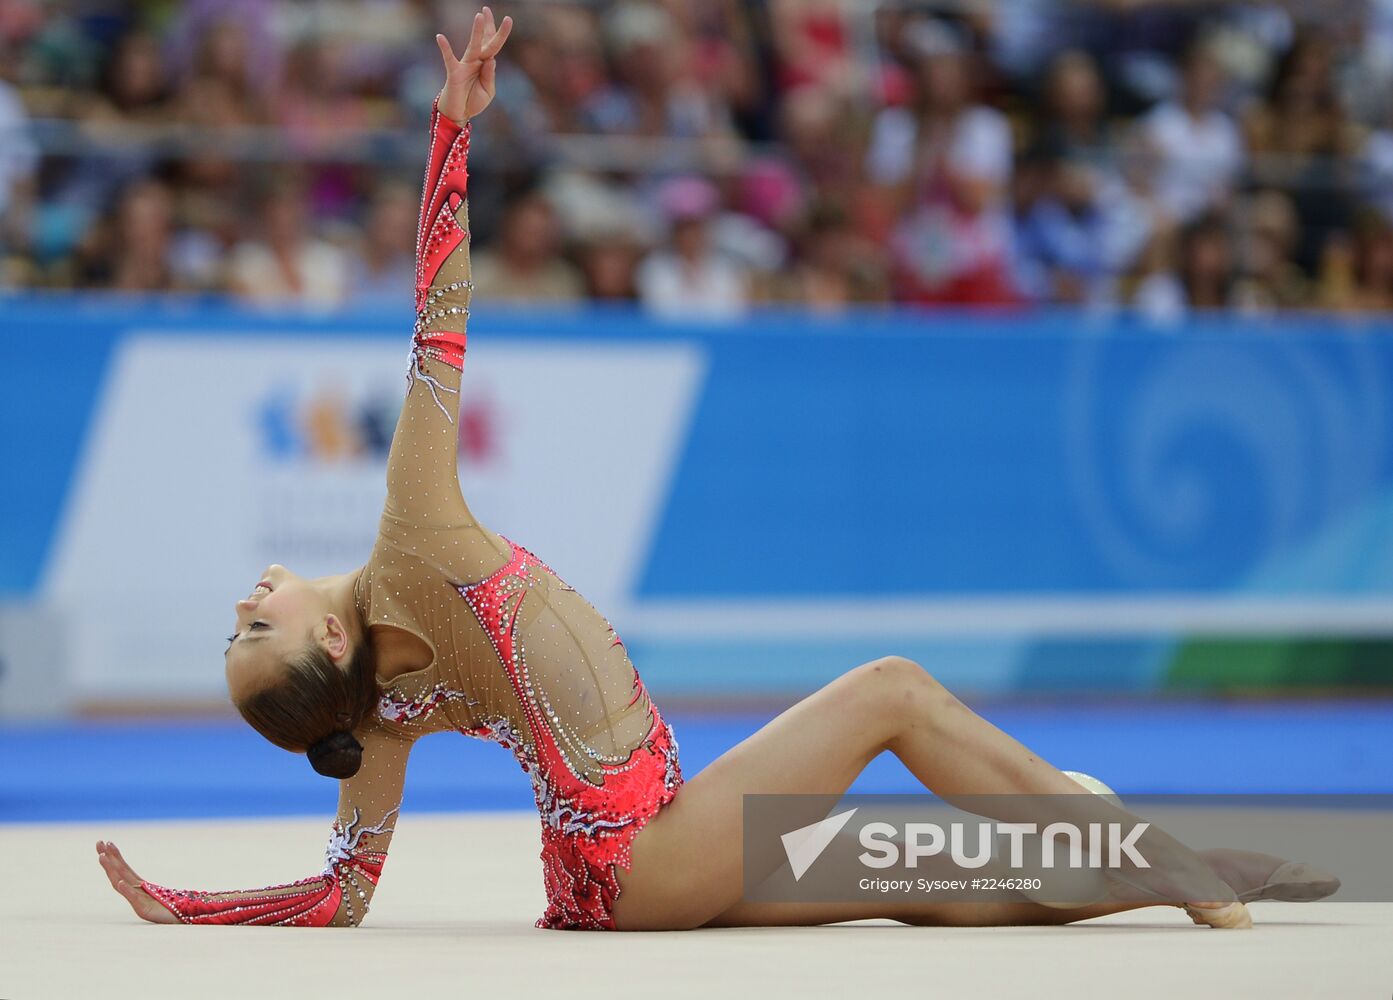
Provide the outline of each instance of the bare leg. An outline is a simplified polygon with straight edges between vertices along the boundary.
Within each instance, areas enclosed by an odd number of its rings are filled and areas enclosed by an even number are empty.
[[[805,926],[877,918],[924,926],[1008,926],[1066,924],[1151,905],[1146,903],[1101,904],[1068,909],[1048,907],[1023,899],[1013,901],[912,903],[779,903],[740,901],[705,924],[710,927],[771,926]],[[1243,899],[1277,899],[1303,901],[1324,898],[1338,889],[1339,879],[1312,866],[1257,852],[1224,848],[1198,851],[1199,856]]]
[[[789,903],[741,901],[707,922],[706,927],[775,926],[806,926],[865,919],[890,919],[919,926],[1007,926],[1067,924],[1149,905],[1145,903],[1091,905],[1067,909],[1044,906],[1024,898],[1011,901],[977,902],[966,901],[942,902]],[[1321,898],[1337,890],[1339,880],[1310,866],[1256,852],[1231,849],[1200,850],[1198,854],[1242,898],[1274,898],[1298,901]],[[933,878],[932,859],[921,859],[921,866],[928,862],[924,877]],[[947,879],[956,876],[957,870],[939,873]],[[1284,880],[1274,883],[1273,876],[1279,873]]]
[[[971,794],[1080,794],[1078,785],[1016,741],[975,714],[911,660],[889,657],[856,668],[784,713],[690,780],[676,799],[646,826],[634,842],[632,870],[621,874],[622,893],[615,906],[615,924],[624,929],[675,929],[702,926],[732,911],[741,898],[743,878],[742,825],[744,794],[842,794],[874,756],[892,750],[929,789],[947,798]],[[860,919],[869,914],[857,903],[836,919]],[[1136,904],[1113,904],[1102,913],[1134,908]],[[1224,899],[1226,890],[1215,878],[1215,898]],[[1023,902],[1027,916],[1042,908]],[[819,917],[842,912],[817,910]],[[791,911],[764,910],[763,915]]]

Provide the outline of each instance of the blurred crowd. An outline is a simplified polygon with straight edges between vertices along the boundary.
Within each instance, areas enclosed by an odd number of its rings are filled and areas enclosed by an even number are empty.
[[[477,301],[636,300],[659,315],[731,317],[760,302],[834,310],[858,303],[1133,306],[1161,320],[1208,308],[1378,310],[1393,306],[1393,0],[1263,3],[1022,0],[938,3],[855,0],[632,0],[497,3],[517,24],[499,67],[497,101],[475,124],[470,183]],[[97,288],[144,292],[228,293],[259,303],[409,302],[424,122],[442,74],[432,35],[442,29],[462,46],[474,8],[461,0],[153,0],[143,2],[0,0],[0,288]]]

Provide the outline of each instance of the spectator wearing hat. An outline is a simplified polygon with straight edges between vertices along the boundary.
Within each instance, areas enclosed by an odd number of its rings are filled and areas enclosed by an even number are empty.
[[[718,208],[718,192],[709,182],[698,178],[680,178],[665,183],[658,200],[670,225],[669,245],[650,254],[640,263],[636,282],[640,298],[645,308],[657,315],[672,318],[728,319],[738,317],[746,311],[749,293],[745,274],[730,260],[712,248],[708,224]]]

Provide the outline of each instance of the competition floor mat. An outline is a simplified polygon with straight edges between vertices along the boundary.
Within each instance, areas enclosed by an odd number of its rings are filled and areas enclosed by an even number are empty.
[[[293,879],[319,870],[324,819],[45,824],[0,828],[9,863],[0,900],[0,995],[10,1000],[92,997],[320,998],[434,996],[533,998],[900,997],[1164,998],[1191,997],[1387,997],[1393,978],[1393,906],[1373,903],[1254,904],[1255,930],[1226,932],[1193,927],[1178,909],[1154,908],[1059,928],[919,928],[874,921],[813,928],[707,930],[665,933],[597,933],[536,930],[531,923],[543,908],[535,815],[493,814],[404,816],[367,923],[353,930],[158,926],[140,923],[109,886],[95,859],[94,840],[113,839],[142,875],[174,884],[233,887]]]
[[[354,929],[159,927],[138,922],[109,886],[95,858],[96,839],[114,840],[140,875],[168,885],[217,889],[266,885],[319,872],[337,787],[234,721],[146,721],[17,725],[0,728],[0,839],[8,863],[0,898],[0,998],[331,997],[494,995],[509,998],[961,996],[1019,997],[1387,997],[1393,986],[1393,903],[1254,904],[1255,931],[1226,933],[1193,927],[1177,909],[1153,908],[1060,928],[920,928],[875,921],[815,928],[609,934],[540,931],[531,926],[543,907],[536,822],[527,785],[506,753],[476,741],[442,735],[423,740],[413,756],[404,811],[367,924]],[[1393,793],[1393,705],[1376,702],[988,706],[983,714],[1057,764],[1096,773],[1122,792]],[[766,721],[761,715],[710,716],[672,711],[685,771],[692,774]],[[918,786],[896,761],[878,761],[856,786],[862,792],[910,792]]]

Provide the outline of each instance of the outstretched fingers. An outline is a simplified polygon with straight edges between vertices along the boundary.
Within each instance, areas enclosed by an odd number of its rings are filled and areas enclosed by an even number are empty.
[[[471,61],[481,59],[480,52],[488,37],[490,31],[484,11],[476,13],[473,20],[469,39],[462,57],[462,61]]]
[[[97,849],[100,864],[107,875],[113,887],[117,886],[118,881],[123,880],[137,884],[140,880],[116,850],[115,845],[108,842],[98,842]]]
[[[440,94],[438,107],[442,114],[456,122],[463,122],[484,110],[494,98],[497,68],[495,59],[510,35],[513,21],[510,17],[504,17],[500,26],[496,24],[490,7],[485,7],[474,16],[467,46],[459,57],[444,34],[437,34],[436,41],[445,64],[446,80]]]
[[[138,915],[141,909],[135,895],[140,880],[129,867],[114,853],[112,845],[99,842],[97,846],[99,862],[112,887],[129,902]]]
[[[142,880],[125,861],[113,843],[98,841],[96,847],[99,861],[111,885],[128,903],[136,915],[142,919],[157,923],[174,923],[178,920],[168,909],[152,897],[142,887]]]
[[[447,74],[457,66],[459,62],[449,41],[444,34],[436,34],[436,40],[444,61]]]
[[[462,54],[456,55],[446,35],[437,33],[436,40],[448,72],[466,63],[475,62],[486,62],[496,56],[511,33],[513,22],[511,17],[505,17],[500,25],[495,25],[493,13],[489,7],[485,7],[474,16],[468,42]]]
[[[511,16],[505,16],[501,24],[497,29],[492,31],[490,36],[481,49],[481,57],[487,60],[494,58],[499,52],[509,36],[513,26],[513,22]],[[490,11],[489,17],[490,27],[492,24],[492,15]]]
[[[119,849],[114,843],[108,842],[107,846],[109,850],[123,869],[136,884],[142,881],[128,863]]]

